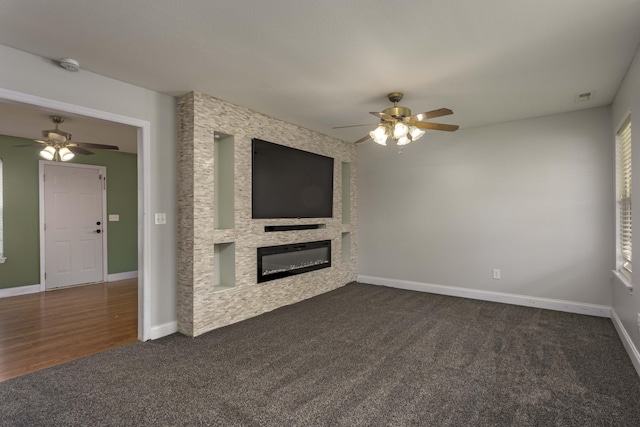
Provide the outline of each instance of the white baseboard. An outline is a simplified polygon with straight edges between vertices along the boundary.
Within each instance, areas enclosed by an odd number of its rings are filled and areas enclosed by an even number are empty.
[[[611,318],[611,307],[607,306],[551,299],[522,295],[488,291],[466,288],[432,284],[376,277],[359,275],[356,280],[361,283],[386,286],[402,289],[418,291],[487,301],[534,307],[566,312]]]
[[[177,321],[172,321],[174,322],[169,322],[161,325],[152,327],[151,330],[151,334],[150,339],[153,340],[167,336],[177,332],[178,330]]]
[[[3,289],[0,289],[0,298],[3,298],[41,292],[41,287],[40,283],[35,285],[32,285],[15,287]]]
[[[628,333],[624,327],[620,319],[614,309],[612,307],[611,312],[611,318],[621,340],[636,370],[640,377],[640,353],[635,346]]]
[[[109,282],[123,280],[137,278],[138,276],[138,271],[131,271],[129,272],[124,272],[120,273],[110,274],[107,277],[107,281]]]

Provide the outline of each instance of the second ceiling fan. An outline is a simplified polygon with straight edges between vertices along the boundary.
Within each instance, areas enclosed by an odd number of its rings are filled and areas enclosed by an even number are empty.
[[[40,156],[47,160],[60,161],[67,161],[72,159],[75,154],[90,155],[95,154],[86,148],[115,150],[119,150],[119,147],[114,145],[99,144],[80,142],[71,142],[72,134],[59,129],[59,124],[64,123],[64,117],[58,116],[49,116],[56,128],[42,131],[43,139],[34,139],[35,142],[46,145],[40,153]]]

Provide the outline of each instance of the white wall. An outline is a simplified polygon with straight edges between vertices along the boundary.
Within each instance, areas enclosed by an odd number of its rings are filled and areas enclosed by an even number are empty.
[[[151,226],[151,272],[152,276],[151,321],[152,329],[176,321],[176,164],[175,160],[176,146],[176,101],[173,97],[128,84],[86,71],[71,73],[59,67],[50,60],[0,45],[0,88],[37,96],[151,122],[151,212],[167,212],[167,226]]]
[[[613,139],[613,136],[631,108],[632,113],[632,180],[635,184],[640,182],[640,51],[638,51],[620,87],[612,105],[612,126],[610,130]],[[640,334],[638,327],[637,317],[640,312],[640,280],[637,275],[640,270],[637,266],[633,276],[634,291],[630,292],[615,278],[613,285],[613,309],[621,321],[626,332],[636,348],[636,355],[640,348]],[[640,244],[638,238],[640,234],[637,230],[640,225],[640,203],[633,203],[632,222],[636,230],[632,244],[636,252],[639,252]],[[640,194],[638,185],[636,184],[634,199],[638,200]],[[640,373],[640,365],[636,365],[637,369]]]
[[[614,185],[613,150],[609,107],[573,112],[460,130],[454,133],[432,132],[405,148],[402,154],[393,146],[382,147],[372,142],[361,144],[358,149],[359,275],[520,295],[609,306],[611,302],[611,274],[614,245]],[[492,268],[501,268],[502,280],[492,280]]]

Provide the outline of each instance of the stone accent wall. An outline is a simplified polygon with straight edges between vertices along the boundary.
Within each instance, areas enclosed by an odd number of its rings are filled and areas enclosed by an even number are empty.
[[[183,96],[178,103],[178,312],[178,330],[189,336],[196,336],[216,328],[246,319],[326,292],[356,280],[357,270],[356,184],[356,153],[354,144],[338,140],[199,93],[195,92]],[[252,220],[251,212],[251,141],[253,137],[334,158],[334,217],[326,219],[294,219]],[[328,239],[332,240],[332,267],[257,284],[257,247]],[[214,230],[215,203],[214,132],[234,136],[234,230]],[[214,244],[235,243],[235,285],[231,288],[222,290],[214,289],[215,266],[214,259]],[[343,225],[342,210],[342,162],[350,163],[350,195],[350,219]],[[264,225],[315,224],[326,224],[323,229],[265,233]],[[342,233],[350,233],[350,246],[348,255],[343,258]]]

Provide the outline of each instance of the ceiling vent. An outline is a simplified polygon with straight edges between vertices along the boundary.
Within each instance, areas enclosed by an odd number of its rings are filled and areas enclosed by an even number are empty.
[[[590,100],[594,97],[595,93],[594,91],[589,91],[585,92],[579,93],[575,95],[575,101],[576,103],[585,102]]]

